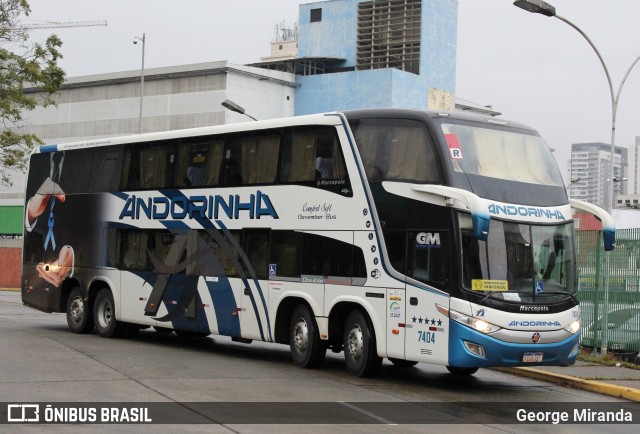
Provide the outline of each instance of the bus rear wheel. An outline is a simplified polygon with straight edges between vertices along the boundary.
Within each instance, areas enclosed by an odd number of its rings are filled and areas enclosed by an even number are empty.
[[[66,317],[69,329],[74,333],[83,334],[92,331],[94,327],[94,321],[89,304],[83,299],[82,292],[80,287],[76,287],[71,290],[67,300],[66,313]]]
[[[115,311],[115,306],[113,296],[111,292],[108,288],[104,288],[97,294],[94,305],[94,319],[95,325],[100,336],[110,338],[121,337],[127,334],[130,330],[130,325],[116,320]]]
[[[480,368],[458,367],[450,366],[446,366],[447,370],[452,374],[456,376],[469,376],[475,374],[478,370]]]
[[[348,314],[344,331],[343,342],[346,365],[350,374],[359,377],[371,377],[377,374],[382,364],[382,358],[377,355],[375,335],[371,326],[368,320],[360,310],[353,310]]]
[[[302,368],[310,369],[320,367],[324,360],[326,355],[326,345],[320,339],[317,325],[315,319],[305,305],[298,305],[295,309],[292,316],[290,326],[290,346],[292,359],[295,365]]]

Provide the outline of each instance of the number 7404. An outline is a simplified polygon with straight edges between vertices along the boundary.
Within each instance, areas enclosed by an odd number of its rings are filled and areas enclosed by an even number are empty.
[[[422,331],[418,331],[418,341],[428,343],[435,344],[435,338],[436,334],[431,332]]]

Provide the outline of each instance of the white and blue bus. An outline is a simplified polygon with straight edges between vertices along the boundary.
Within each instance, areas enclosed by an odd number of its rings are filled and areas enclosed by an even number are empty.
[[[614,233],[609,215],[584,203],[570,203],[550,149],[534,130],[522,125],[486,117],[415,110],[380,109],[343,112],[43,146],[31,156],[25,217],[22,299],[26,305],[47,312],[65,312],[70,330],[79,334],[96,330],[103,337],[124,336],[148,327],[190,336],[224,335],[242,343],[257,340],[290,345],[293,362],[304,369],[321,366],[327,350],[344,353],[348,372],[358,376],[374,376],[385,357],[401,367],[423,362],[444,365],[454,374],[472,374],[481,366],[572,365],[578,353],[580,310],[577,293],[572,206],[596,213],[604,222],[606,248],[612,248]]]

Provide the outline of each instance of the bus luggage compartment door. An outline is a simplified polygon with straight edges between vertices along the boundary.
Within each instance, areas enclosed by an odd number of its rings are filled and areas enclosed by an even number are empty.
[[[408,286],[406,292],[406,341],[405,358],[409,360],[441,364],[446,364],[448,360],[448,318],[436,310],[436,300],[432,294],[423,289]]]

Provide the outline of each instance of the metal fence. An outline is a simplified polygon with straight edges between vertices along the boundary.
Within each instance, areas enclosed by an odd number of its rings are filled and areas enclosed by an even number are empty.
[[[640,352],[640,229],[616,230],[616,249],[605,253],[602,244],[602,231],[577,231],[577,255],[578,297],[581,304],[582,319],[581,326],[581,345],[625,352]]]

